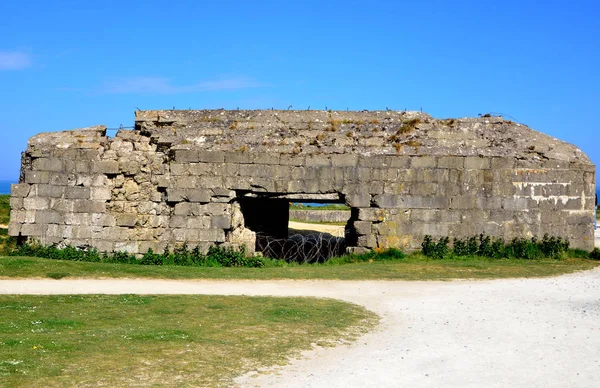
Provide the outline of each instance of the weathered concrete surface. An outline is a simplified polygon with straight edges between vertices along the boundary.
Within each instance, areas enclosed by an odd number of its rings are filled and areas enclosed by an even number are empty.
[[[10,234],[48,244],[68,244],[137,253],[185,244],[206,250],[211,244],[254,245],[255,232],[286,230],[288,215],[285,204],[289,200],[344,202],[352,208],[347,237],[349,247],[418,249],[424,235],[464,237],[482,233],[507,239],[547,234],[568,238],[574,247],[591,249],[594,243],[593,222],[595,167],[577,147],[498,117],[437,120],[417,112],[238,111],[137,111],[134,131],[119,131],[115,138],[108,138],[104,127],[92,127],[80,130],[41,134],[31,139],[22,159],[21,183],[12,187]]]

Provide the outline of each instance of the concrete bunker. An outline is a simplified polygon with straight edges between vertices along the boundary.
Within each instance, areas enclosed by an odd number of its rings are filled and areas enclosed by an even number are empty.
[[[207,250],[212,245],[246,246],[250,252],[256,248],[256,228],[280,236],[287,230],[285,205],[290,201],[342,201],[352,208],[345,244],[356,251],[394,247],[406,250],[419,249],[424,236],[465,238],[481,233],[506,239],[547,235],[568,238],[572,247],[591,250],[594,242],[595,167],[579,148],[500,117],[437,119],[420,112],[381,111],[369,112],[316,111],[170,110],[166,111],[137,111],[134,130],[119,130],[114,137],[107,137],[103,126],[40,134],[30,139],[22,158],[20,183],[12,187],[9,234],[25,241],[38,241],[44,245],[61,244],[142,254],[151,248],[156,252],[182,244]],[[279,209],[270,220],[262,220],[260,212]]]

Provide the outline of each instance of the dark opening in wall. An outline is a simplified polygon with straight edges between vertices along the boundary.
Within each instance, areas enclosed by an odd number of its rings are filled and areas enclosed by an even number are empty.
[[[302,201],[286,198],[241,198],[240,203],[246,227],[256,233],[256,243],[255,250],[268,257],[280,259],[284,259],[289,262],[309,263],[324,262],[330,258],[340,256],[346,253],[346,247],[356,245],[356,234],[354,230],[353,221],[357,216],[357,209],[351,209],[347,207],[340,201],[327,201],[328,205],[319,207],[316,202],[321,200],[302,199]]]

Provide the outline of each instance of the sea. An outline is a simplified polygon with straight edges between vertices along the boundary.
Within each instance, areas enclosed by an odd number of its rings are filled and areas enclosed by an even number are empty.
[[[0,195],[5,194],[10,194],[10,190],[11,184],[16,183],[18,183],[15,181],[0,181]]]

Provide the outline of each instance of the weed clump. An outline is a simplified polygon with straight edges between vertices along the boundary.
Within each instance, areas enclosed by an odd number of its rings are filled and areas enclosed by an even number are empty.
[[[417,128],[418,124],[419,124],[423,121],[419,118],[413,118],[402,123],[402,124],[398,129],[396,132],[396,135],[400,135],[409,133],[413,131]]]
[[[452,248],[448,247],[449,241],[449,237],[442,237],[436,243],[430,235],[426,235],[422,244],[422,251],[425,256],[437,259],[441,259],[449,257],[466,256],[477,256],[496,259],[504,258],[523,259],[529,260],[546,258],[561,259],[569,249],[569,244],[568,240],[564,240],[560,237],[551,237],[546,233],[541,240],[534,237],[530,239],[520,238],[515,238],[508,243],[500,238],[492,238],[482,233],[478,236],[474,236],[464,239],[454,238]]]
[[[265,259],[261,257],[247,257],[244,247],[239,248],[212,246],[204,255],[197,246],[191,250],[185,245],[171,251],[167,248],[164,253],[154,253],[151,248],[140,260],[134,255],[124,252],[100,253],[95,249],[81,249],[71,246],[60,248],[56,246],[44,246],[37,244],[29,244],[25,243],[10,253],[11,256],[30,256],[51,259],[73,261],[129,264],[152,265],[196,266],[209,267],[264,267]],[[58,278],[57,276],[48,274],[49,277]]]

